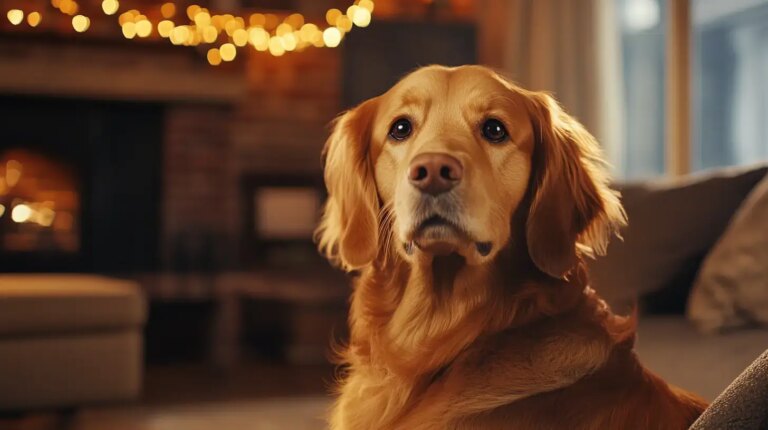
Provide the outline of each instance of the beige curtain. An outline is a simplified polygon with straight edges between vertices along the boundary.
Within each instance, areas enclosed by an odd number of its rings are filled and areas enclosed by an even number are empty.
[[[620,160],[621,112],[620,41],[614,6],[615,0],[481,0],[478,9],[478,25],[481,62],[495,67],[508,77],[528,89],[549,91],[601,141],[610,160]]]

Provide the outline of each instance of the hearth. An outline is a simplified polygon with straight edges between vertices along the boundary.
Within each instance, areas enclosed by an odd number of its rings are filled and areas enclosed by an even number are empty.
[[[164,110],[161,105],[149,103],[121,103],[84,100],[21,96],[0,98],[0,197],[0,270],[8,272],[53,272],[127,273],[152,270],[158,267],[162,147]]]

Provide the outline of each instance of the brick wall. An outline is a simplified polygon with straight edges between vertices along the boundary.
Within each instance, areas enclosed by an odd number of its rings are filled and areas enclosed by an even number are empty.
[[[161,253],[165,267],[174,268],[186,260],[195,260],[195,255],[178,255],[181,245],[194,254],[196,248],[204,247],[206,240],[223,241],[236,234],[237,223],[236,172],[233,168],[233,157],[230,132],[233,107],[209,104],[173,104],[166,108],[163,172],[162,232]]]
[[[311,49],[301,53],[275,58],[263,53],[254,52],[249,57],[247,67],[248,95],[234,115],[232,129],[233,150],[236,155],[236,168],[241,172],[320,172],[320,152],[328,133],[327,125],[337,114],[340,108],[340,56],[338,50],[320,49]]]
[[[186,259],[194,265],[195,256],[178,256],[179,247],[187,249],[207,246],[204,241],[213,240],[223,248],[236,248],[243,220],[244,209],[240,200],[240,178],[247,174],[270,173],[296,173],[321,174],[320,153],[328,134],[328,123],[338,114],[340,103],[340,58],[338,50],[308,50],[307,52],[277,58],[255,52],[248,56],[244,72],[247,78],[246,92],[239,100],[229,104],[173,103],[167,106],[165,127],[162,253],[166,267],[175,268]]]

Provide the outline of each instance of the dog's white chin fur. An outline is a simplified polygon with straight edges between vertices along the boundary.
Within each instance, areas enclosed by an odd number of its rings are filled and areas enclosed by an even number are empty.
[[[447,226],[438,226],[436,227],[429,227],[415,235],[409,240],[404,240],[406,257],[413,261],[429,264],[434,257],[445,256],[452,254],[457,254],[464,258],[467,265],[479,265],[490,261],[493,257],[494,252],[487,255],[481,255],[478,250],[476,243],[462,234]]]

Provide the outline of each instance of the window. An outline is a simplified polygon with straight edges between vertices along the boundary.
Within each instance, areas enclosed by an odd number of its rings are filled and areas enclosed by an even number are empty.
[[[623,179],[640,179],[673,172],[666,157],[670,152],[684,155],[686,170],[697,170],[726,166],[756,163],[768,159],[768,32],[768,0],[689,0],[685,9],[688,15],[682,19],[671,19],[670,14],[672,2],[681,0],[615,0],[621,45],[621,65],[623,120],[623,139],[620,154],[613,161]],[[689,25],[690,46],[670,45],[690,53],[688,83],[691,97],[686,97],[690,121],[690,142],[683,140],[671,142],[667,131],[671,108],[668,93],[681,90],[668,87],[673,66],[666,61],[672,30],[682,25]]]
[[[692,7],[693,39],[693,120],[692,165],[694,169],[753,163],[768,158],[768,0],[693,0]]]

